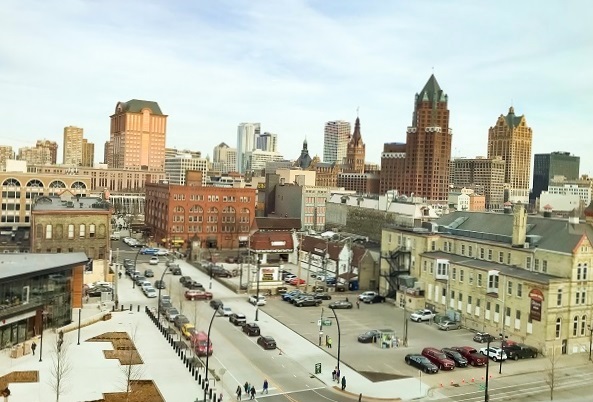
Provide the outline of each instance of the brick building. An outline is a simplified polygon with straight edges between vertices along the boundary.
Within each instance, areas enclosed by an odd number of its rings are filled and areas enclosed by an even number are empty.
[[[256,197],[256,189],[245,188],[202,186],[202,172],[196,171],[187,171],[185,185],[175,185],[164,181],[146,184],[145,223],[151,230],[155,242],[170,247],[182,248],[190,242],[200,248],[234,249],[238,247],[241,240],[248,237],[251,223],[255,217]]]

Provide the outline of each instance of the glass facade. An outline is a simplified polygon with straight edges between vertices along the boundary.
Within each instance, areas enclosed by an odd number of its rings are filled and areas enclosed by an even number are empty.
[[[0,324],[0,348],[4,348],[26,340],[40,333],[42,316],[44,321],[43,328],[60,327],[71,322],[72,301],[71,289],[72,269],[57,269],[49,273],[24,275],[0,281]]]

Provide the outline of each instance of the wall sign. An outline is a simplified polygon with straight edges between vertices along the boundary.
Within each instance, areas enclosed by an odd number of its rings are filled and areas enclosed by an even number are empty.
[[[532,320],[541,321],[542,309],[542,304],[544,300],[544,296],[541,290],[535,288],[530,291],[529,295],[530,301],[530,317]]]

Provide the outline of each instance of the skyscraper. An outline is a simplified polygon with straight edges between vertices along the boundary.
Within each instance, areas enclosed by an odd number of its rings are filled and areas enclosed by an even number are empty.
[[[564,176],[566,180],[577,180],[579,177],[580,157],[572,155],[568,152],[554,152],[547,154],[534,154],[534,169],[532,195],[533,199],[539,197],[542,191],[547,191],[550,181],[556,176]]]
[[[222,173],[235,172],[237,168],[237,149],[229,147],[226,143],[222,142],[214,148],[213,153],[213,163]]]
[[[82,145],[82,157],[81,166],[92,167],[94,166],[94,143],[88,142],[88,140],[83,138]]]
[[[247,162],[245,156],[246,153],[255,150],[255,138],[260,135],[261,129],[260,123],[242,123],[238,125],[237,136],[237,171],[240,173],[245,173]]]
[[[483,157],[478,157],[473,159],[459,158],[452,160],[451,164],[451,183],[456,187],[467,187],[472,189],[478,194],[483,194],[485,197],[485,208],[489,210],[502,210],[504,202],[504,187],[505,163],[500,156],[493,159],[487,159]]]
[[[334,163],[343,164],[346,157],[348,143],[350,139],[350,132],[351,130],[350,123],[342,120],[335,121],[330,121],[326,123],[324,130],[324,138],[323,161],[329,163]]]
[[[64,128],[63,135],[63,164],[67,165],[80,166],[82,165],[83,141],[83,128],[72,126],[68,126]]]
[[[157,102],[133,99],[127,102],[118,102],[114,113],[111,117],[110,143],[104,148],[111,153],[104,158],[111,168],[142,170],[164,170],[164,165],[167,115],[163,114]]]
[[[520,201],[524,203],[528,203],[530,182],[532,138],[532,129],[527,126],[526,120],[524,115],[516,116],[513,107],[511,106],[506,116],[500,115],[495,125],[489,129],[488,136],[488,158],[491,159],[500,156],[505,162],[505,182],[510,190],[509,201]]]
[[[257,136],[256,137],[256,141],[255,148],[263,151],[272,152],[278,152],[277,141],[277,134],[274,134],[266,132]]]
[[[51,161],[51,164],[56,164],[57,162],[57,156],[58,144],[54,141],[52,141],[44,139],[45,140],[37,140],[36,145],[37,148],[45,148],[49,149]]]
[[[450,167],[452,131],[449,127],[448,97],[440,87],[435,77],[431,76],[421,92],[416,94],[412,126],[407,128],[406,143],[385,143],[381,161],[382,166],[380,191],[383,195],[387,190],[397,190],[403,195],[423,197],[429,201],[445,202],[448,198],[449,171]]]

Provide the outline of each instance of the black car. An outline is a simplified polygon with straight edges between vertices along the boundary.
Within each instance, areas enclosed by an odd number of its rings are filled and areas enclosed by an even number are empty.
[[[322,302],[320,299],[316,299],[312,296],[308,296],[297,299],[295,302],[295,306],[299,307],[308,306],[319,306]]]
[[[507,345],[502,348],[507,355],[508,359],[516,360],[526,358],[536,358],[538,355],[538,351],[536,348],[523,344],[514,344],[510,345]]]
[[[276,343],[273,337],[269,336],[261,336],[257,339],[257,343],[265,349],[268,350],[276,349]]]
[[[156,289],[164,289],[166,288],[165,283],[163,280],[156,280],[154,283],[155,290]]]
[[[186,288],[191,289],[205,290],[202,284],[194,280],[190,280],[185,282],[184,285]]]
[[[103,292],[110,293],[114,290],[110,287],[104,286],[96,286],[92,288],[89,288],[86,292],[89,297],[100,297]]]
[[[331,295],[325,292],[318,292],[313,295],[313,296],[315,299],[324,300],[331,300]]]
[[[246,317],[244,314],[240,313],[232,313],[229,317],[229,322],[237,326],[242,326],[246,324]]]
[[[468,363],[468,360],[458,352],[452,349],[448,348],[444,348],[440,350],[449,358],[454,361],[456,366],[459,367],[467,367]]]
[[[213,309],[218,310],[219,308],[219,307],[223,306],[223,302],[217,299],[212,299],[209,304]]]
[[[377,294],[372,297],[367,297],[363,299],[363,302],[368,304],[381,303],[385,302],[385,297]]]
[[[209,267],[209,274],[210,274],[215,277],[224,277],[228,278],[232,276],[231,272],[223,267],[213,265]]]
[[[489,339],[491,343],[495,338],[495,337],[487,333],[483,332],[478,332],[474,335],[473,340],[476,342],[483,343],[488,342]]]
[[[375,341],[380,335],[380,332],[377,330],[370,330],[358,336],[358,342],[363,343],[371,343]]]
[[[184,284],[188,281],[190,281],[193,279],[189,276],[181,276],[179,280],[179,281],[182,285],[186,285]]]
[[[189,323],[189,319],[184,315],[182,314],[178,314],[174,319],[174,324],[178,329],[182,329],[181,328],[184,324]]]
[[[173,266],[175,267],[171,267],[170,270],[173,275],[182,275],[182,272],[180,267],[178,266]]]
[[[438,367],[434,364],[426,357],[418,354],[409,354],[405,356],[405,362],[409,365],[413,366],[421,370],[425,373],[429,374],[430,373],[436,373],[439,371]]]
[[[352,303],[348,301],[343,300],[339,300],[337,301],[332,302],[329,304],[329,308],[334,309],[352,309]]]
[[[245,333],[249,336],[259,336],[260,334],[260,330],[259,326],[255,323],[246,323],[243,327],[242,329],[244,333]]]
[[[144,271],[144,275],[146,278],[150,277],[154,277],[154,271],[151,269],[147,269]]]

